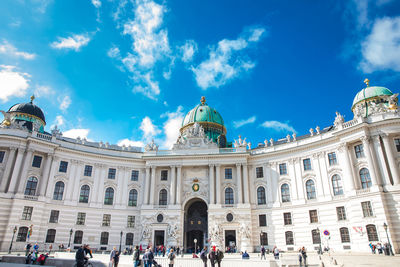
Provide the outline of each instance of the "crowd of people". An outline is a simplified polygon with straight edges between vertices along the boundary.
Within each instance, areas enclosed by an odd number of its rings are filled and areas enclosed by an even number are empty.
[[[391,252],[390,251],[391,248],[389,243],[385,243],[383,244],[379,242],[375,244],[374,245],[371,241],[369,244],[369,248],[370,247],[372,253],[375,254],[377,250],[379,255],[380,254],[390,255]]]
[[[25,263],[28,264],[33,264],[44,265],[49,255],[49,253],[39,253],[39,247],[38,243],[35,243],[35,245],[33,247],[31,243],[27,243],[26,247],[25,248]]]

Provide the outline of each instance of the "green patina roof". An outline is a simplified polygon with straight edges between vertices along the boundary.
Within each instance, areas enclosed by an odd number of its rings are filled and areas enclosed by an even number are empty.
[[[371,86],[367,87],[358,92],[354,99],[352,107],[353,108],[356,104],[365,100],[379,96],[388,95],[393,95],[393,94],[388,88],[377,86]]]
[[[185,117],[182,122],[182,127],[189,124],[197,122],[209,122],[224,125],[224,122],[221,115],[213,108],[209,107],[206,103],[202,104],[204,103],[198,105],[187,113]]]

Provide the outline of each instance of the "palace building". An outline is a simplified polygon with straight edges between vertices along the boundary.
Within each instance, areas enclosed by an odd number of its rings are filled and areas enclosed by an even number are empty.
[[[235,245],[239,250],[259,251],[261,245],[271,248],[275,245],[282,250],[289,251],[305,246],[310,252],[327,246],[337,251],[370,251],[369,243],[387,242],[386,230],[395,251],[400,254],[400,114],[397,106],[398,96],[385,87],[371,86],[366,87],[356,94],[351,108],[355,117],[347,122],[338,111],[330,127],[310,129],[309,133],[301,136],[289,135],[279,140],[266,140],[255,147],[240,137],[232,141],[227,140],[223,116],[207,103],[205,98],[184,117],[178,140],[170,150],[162,150],[153,142],[142,148],[121,146],[64,137],[57,128],[48,133],[45,129],[46,121],[43,111],[31,101],[14,105],[5,113],[0,129],[0,213],[0,250],[7,251],[13,239],[13,250],[23,250],[27,242],[38,242],[41,247],[52,245],[55,249],[60,244],[73,248],[85,243],[98,250],[110,250],[113,246],[150,245],[181,246],[190,252],[195,246],[216,245],[222,248]]]

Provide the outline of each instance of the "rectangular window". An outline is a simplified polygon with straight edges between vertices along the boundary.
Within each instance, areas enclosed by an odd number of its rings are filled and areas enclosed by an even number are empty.
[[[284,220],[284,225],[292,225],[292,217],[290,212],[285,213],[283,214]]]
[[[310,223],[318,223],[318,217],[317,210],[309,210]]]
[[[304,159],[303,162],[304,171],[307,171],[312,170],[311,164],[311,160],[308,158],[306,159]]]
[[[256,177],[259,178],[263,178],[263,167],[256,167]]]
[[[281,163],[283,164],[279,164],[279,169],[280,175],[287,175],[287,168],[286,163]]]
[[[131,181],[138,181],[139,173],[139,171],[137,170],[132,170],[131,175]]]
[[[79,225],[85,225],[86,213],[80,212],[78,212],[77,217],[77,219],[76,224]]]
[[[259,215],[259,226],[267,226],[267,223],[266,216],[264,213],[263,215]]]
[[[42,157],[40,156],[35,155],[32,162],[32,167],[40,168],[41,167]]]
[[[337,163],[336,153],[334,152],[330,153],[328,153],[329,166],[333,166],[338,164]]]
[[[68,166],[68,162],[64,161],[60,161],[59,169],[59,173],[60,172],[66,173],[67,171]]]
[[[400,152],[400,139],[394,139],[395,144],[397,152]],[[1,155],[0,157],[1,159]]]
[[[339,206],[341,207],[336,207],[338,221],[345,220],[346,220],[346,215],[344,206]]]
[[[365,217],[372,217],[373,215],[373,213],[371,203],[370,201],[365,201],[367,202],[361,202],[361,204],[364,218]]]
[[[85,165],[84,173],[84,177],[85,176],[91,177],[92,175],[92,171],[93,167],[89,165]]]
[[[163,181],[167,181],[168,179],[168,170],[161,170],[161,180]]]
[[[356,158],[361,158],[365,157],[364,152],[363,146],[364,145],[361,144],[357,145],[354,147],[355,151]]]
[[[114,168],[109,168],[108,173],[108,179],[115,179],[116,175],[116,169]]]
[[[22,220],[31,220],[33,209],[33,207],[28,206],[24,206],[23,212],[22,215]]]
[[[0,163],[2,163],[4,159],[5,153],[5,151],[0,151]]]
[[[135,226],[135,216],[128,216],[127,221],[127,227],[130,228],[134,228]]]
[[[103,218],[102,226],[110,226],[111,218],[111,214],[105,214],[104,213]]]
[[[225,179],[232,179],[232,169],[230,168],[225,168]]]
[[[59,211],[57,210],[51,210],[50,216],[49,223],[58,223],[59,213]]]

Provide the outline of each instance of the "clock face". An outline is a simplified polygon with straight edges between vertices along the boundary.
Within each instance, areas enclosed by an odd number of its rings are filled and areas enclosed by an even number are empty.
[[[194,192],[197,192],[199,189],[199,184],[195,183],[196,184],[193,184],[192,188]]]

